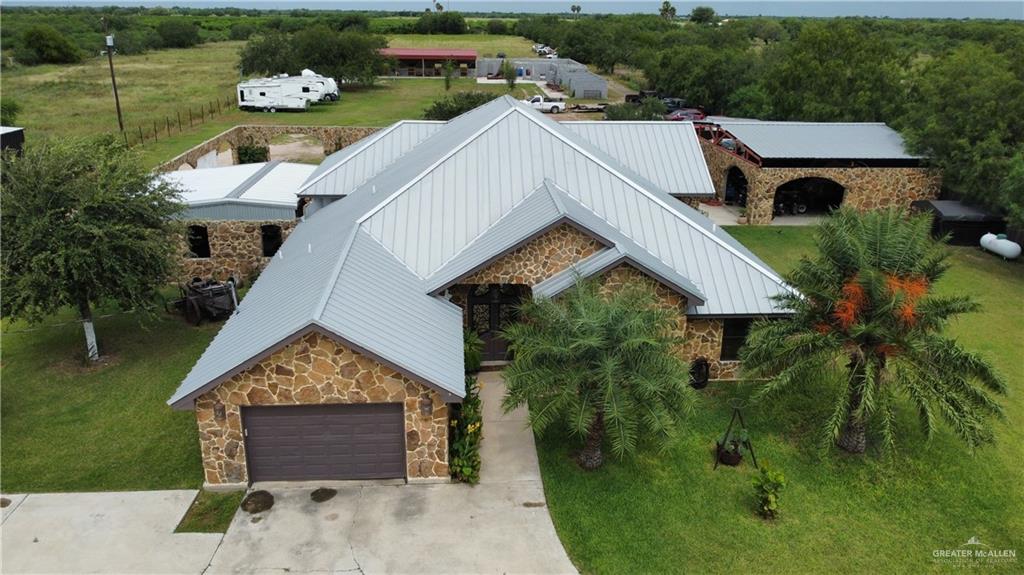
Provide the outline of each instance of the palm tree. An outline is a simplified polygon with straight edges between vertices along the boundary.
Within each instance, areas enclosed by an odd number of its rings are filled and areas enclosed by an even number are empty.
[[[688,365],[673,352],[681,341],[673,332],[676,327],[674,312],[659,307],[652,288],[632,283],[609,295],[593,280],[582,280],[556,300],[532,300],[521,305],[521,322],[504,330],[514,358],[504,373],[509,391],[502,405],[506,411],[529,403],[529,425],[540,434],[557,422],[566,425],[571,433],[585,440],[577,462],[585,469],[595,469],[604,462],[602,445],[607,435],[613,454],[621,457],[635,452],[641,434],[668,442],[693,403],[694,392],[689,386]]]
[[[786,280],[801,293],[780,297],[778,302],[795,313],[786,319],[756,321],[740,354],[747,376],[769,378],[755,394],[759,398],[780,392],[800,381],[825,381],[836,389],[834,404],[823,431],[826,443],[856,454],[866,450],[866,426],[876,424],[887,452],[895,448],[894,406],[900,396],[908,397],[918,413],[923,430],[930,437],[940,415],[970,447],[993,441],[985,419],[1003,414],[1001,408],[986,391],[1005,394],[1005,382],[983,358],[960,347],[956,340],[941,335],[943,327],[955,316],[979,308],[968,296],[937,296],[932,287],[948,268],[944,242],[931,239],[928,216],[910,216],[899,209],[860,213],[844,208],[820,225],[815,239],[820,253],[814,259],[803,258]]]
[[[571,11],[574,15],[574,19],[578,19],[578,16],[582,9],[583,8],[579,5],[575,4],[571,5]]]

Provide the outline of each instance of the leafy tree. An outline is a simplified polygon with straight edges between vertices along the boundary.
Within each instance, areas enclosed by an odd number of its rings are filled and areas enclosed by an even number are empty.
[[[765,44],[769,44],[783,40],[786,33],[785,29],[777,19],[771,18],[758,18],[749,23],[750,37],[762,40]]]
[[[442,69],[443,73],[445,92],[449,91],[451,87],[453,78],[455,74],[455,67],[454,63],[451,59],[447,59],[443,64]]]
[[[869,33],[864,24],[844,21],[806,24],[795,40],[769,52],[763,83],[765,89],[772,99],[774,111],[783,119],[811,121],[887,121],[899,116],[906,97],[904,75],[907,59],[886,39]]]
[[[56,63],[54,64],[75,63],[81,60],[79,51],[75,47],[65,36],[49,25],[36,25],[27,29],[22,36],[22,42],[24,49],[19,51],[17,55],[25,64]]]
[[[573,435],[586,439],[577,461],[584,469],[595,469],[604,462],[602,445],[607,437],[613,453],[621,458],[636,451],[641,435],[668,442],[694,401],[687,365],[674,351],[680,340],[675,336],[676,322],[673,312],[658,305],[653,289],[641,284],[629,284],[607,295],[595,280],[582,281],[556,300],[540,299],[525,302],[521,308],[521,322],[507,327],[504,334],[514,358],[504,373],[509,392],[502,403],[506,412],[529,403],[529,425],[540,434],[556,423],[565,424]]]
[[[240,51],[240,57],[239,66],[242,73],[247,75],[254,74],[266,74],[293,73],[301,70],[289,35],[275,31],[269,31],[263,34],[253,36]]]
[[[517,78],[517,70],[510,60],[503,60],[500,65],[499,72],[506,83],[507,89],[510,93],[514,90]]]
[[[171,48],[185,48],[194,46],[200,43],[199,28],[194,22],[179,18],[170,18],[160,22],[157,26],[156,30],[162,40],[164,46]]]
[[[487,33],[493,35],[504,35],[508,34],[508,27],[506,21],[499,19],[489,19],[487,25]]]
[[[248,40],[256,31],[256,27],[251,24],[242,22],[234,25],[230,28],[229,38],[232,40]]]
[[[677,11],[675,7],[667,0],[665,0],[662,4],[659,10],[659,15],[663,18],[669,21],[673,21],[677,15]]]
[[[17,117],[21,111],[21,105],[9,97],[0,99],[0,125],[7,126],[15,126],[17,122]]]
[[[608,105],[605,109],[605,119],[611,121],[656,121],[663,120],[667,110],[665,104],[659,98],[646,98],[638,105],[631,103],[614,104]]]
[[[716,22],[717,18],[716,14],[713,8],[706,6],[697,6],[691,10],[689,19],[692,22],[700,24],[711,24]]]
[[[467,30],[466,22],[462,14],[455,12],[443,12],[441,9],[434,12],[424,12],[418,19],[415,25],[415,29],[417,33],[426,34],[464,34]]]
[[[429,120],[441,120],[446,121],[487,103],[500,96],[494,93],[478,91],[460,92],[445,96],[435,101],[425,110],[423,118]]]
[[[734,91],[726,100],[726,109],[731,116],[762,119],[771,118],[773,114],[770,98],[759,83],[743,85]]]
[[[1024,209],[1024,196],[1010,178],[1013,157],[1024,153],[1024,80],[1014,74],[1008,58],[983,45],[967,43],[946,56],[929,62],[914,79],[910,97],[913,102],[900,124],[912,150],[929,156],[934,165],[942,169],[944,186],[958,195],[994,209],[1017,213]]]
[[[145,169],[135,154],[113,136],[84,140],[47,140],[26,147],[22,156],[3,155],[2,213],[0,219],[5,234],[2,244],[3,316],[37,322],[68,305],[77,310],[85,331],[89,359],[100,357],[92,323],[92,308],[108,302],[144,313],[174,267],[175,244],[171,217],[183,209],[176,196],[180,192]]]
[[[659,92],[683,97],[692,104],[702,106],[711,113],[726,113],[729,100],[737,91],[750,82],[758,67],[757,55],[747,50],[717,49],[699,45],[679,46],[663,51],[658,59],[645,67],[644,72],[649,81]]]
[[[787,319],[756,321],[740,354],[747,377],[769,378],[756,394],[759,398],[783,392],[801,382],[819,382],[835,389],[831,411],[823,430],[826,441],[854,454],[866,451],[866,427],[876,425],[886,451],[893,450],[896,442],[895,409],[899,397],[908,397],[916,408],[923,431],[930,436],[939,417],[944,418],[958,436],[973,447],[993,440],[985,418],[1002,415],[1001,408],[986,391],[1005,394],[1005,382],[983,358],[960,347],[956,340],[941,335],[945,325],[959,314],[974,311],[979,306],[967,296],[942,297],[932,291],[948,267],[944,245],[930,237],[931,216],[909,216],[898,209],[862,213],[843,208],[821,224],[815,237],[819,252],[815,259],[803,258],[785,280],[801,293],[778,297],[778,303],[795,313]]]

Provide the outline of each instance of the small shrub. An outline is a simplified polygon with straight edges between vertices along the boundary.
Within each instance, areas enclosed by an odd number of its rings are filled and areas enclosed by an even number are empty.
[[[21,107],[19,103],[9,98],[0,99],[0,125],[7,126],[12,126],[16,125],[17,117],[21,111]]]
[[[47,63],[61,64],[66,63],[76,63],[80,61],[81,56],[77,48],[68,40],[66,36],[51,26],[45,25],[38,25],[28,28],[22,35],[22,49],[18,50],[15,57],[23,64],[31,65]]]
[[[496,19],[489,19],[487,25],[487,33],[494,35],[504,35],[508,34],[508,25],[504,20]]]
[[[466,329],[464,332],[464,360],[466,373],[475,373],[479,371],[482,363],[482,351],[484,342],[474,330]]]
[[[156,32],[160,37],[165,47],[172,48],[185,48],[195,46],[201,42],[198,26],[193,22],[181,19],[169,19],[159,23],[156,28]]]
[[[667,110],[663,102],[656,98],[646,98],[639,105],[630,103],[615,104],[607,106],[605,110],[606,120],[617,121],[652,121],[663,120]]]
[[[779,512],[779,495],[786,485],[786,481],[783,473],[772,469],[765,465],[761,467],[761,473],[752,480],[757,504],[757,513],[767,519],[775,519]]]
[[[269,158],[269,148],[265,146],[247,145],[238,146],[238,158],[240,164],[245,164],[267,162]]]
[[[472,91],[468,92],[458,92],[434,101],[424,112],[424,119],[431,120],[442,120],[446,121],[484,104],[498,97],[497,94],[479,91]]]
[[[479,386],[474,376],[466,376],[466,394],[456,416],[450,422],[452,437],[450,443],[451,464],[450,469],[451,476],[457,481],[473,484],[479,483],[481,462],[480,451],[480,445],[482,437],[482,406],[479,396]]]

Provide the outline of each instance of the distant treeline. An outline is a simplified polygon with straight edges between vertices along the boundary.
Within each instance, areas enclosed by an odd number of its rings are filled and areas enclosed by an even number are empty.
[[[501,19],[467,19],[459,12],[437,11],[410,13],[314,11],[308,10],[270,10],[165,8],[5,7],[0,45],[4,56],[4,64],[72,63],[97,54],[103,49],[104,30],[115,34],[118,54],[138,54],[157,49],[192,46],[199,43],[247,39],[254,34],[266,32],[294,33],[314,26],[325,26],[337,31],[356,29],[377,34],[424,33],[460,34],[465,33],[506,33],[512,23]]]
[[[608,74],[627,66],[643,73],[630,76],[639,87],[654,89],[662,95],[679,97],[714,114],[765,119],[816,121],[883,121],[900,130],[914,151],[929,156],[943,171],[947,190],[1009,215],[1024,228],[1024,57],[1024,26],[1020,22],[930,20],[749,18],[720,21],[712,15],[703,22],[685,21],[667,16],[616,16],[570,19],[542,15],[518,19],[514,32],[557,48],[560,55],[593,65]]]

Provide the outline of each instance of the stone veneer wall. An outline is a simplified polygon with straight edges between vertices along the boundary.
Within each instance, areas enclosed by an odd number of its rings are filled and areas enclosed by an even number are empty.
[[[448,478],[448,407],[437,392],[320,333],[309,333],[277,350],[257,364],[199,397],[195,406],[206,483],[213,485],[249,482],[241,415],[241,406],[270,405],[388,403],[403,403],[405,416],[407,477],[411,479],[424,478]],[[429,415],[421,414],[420,403],[428,400],[433,409]]]
[[[178,237],[181,269],[181,281],[187,281],[195,276],[205,279],[212,277],[219,280],[225,280],[229,277],[246,280],[259,271],[269,262],[270,258],[262,256],[262,244],[261,225],[279,225],[282,230],[282,239],[286,239],[295,226],[296,220],[236,221],[221,220],[213,221],[199,221],[184,221],[183,226],[196,225],[207,226],[211,257],[207,258],[191,258],[185,232]]]
[[[701,144],[717,194],[720,198],[724,196],[726,180],[729,169],[735,165],[746,176],[748,187],[747,215],[749,224],[767,224],[771,222],[775,191],[781,184],[801,178],[816,177],[829,179],[843,186],[845,190],[843,205],[865,210],[897,206],[908,207],[913,200],[937,198],[941,184],[941,176],[936,170],[920,167],[878,167],[762,168],[732,154],[716,145],[701,139]]]
[[[523,246],[499,258],[485,268],[463,279],[460,283],[471,284],[516,284],[533,286],[567,268],[571,265],[599,251],[602,247],[601,242],[571,225],[563,223],[539,236]]]
[[[468,325],[468,317],[465,311],[469,291],[474,285],[500,283],[533,286],[567,268],[574,263],[602,249],[602,243],[569,224],[562,224],[521,247],[497,259],[490,265],[463,279],[449,290],[450,300],[463,309],[464,324]],[[735,378],[737,362],[723,362],[719,361],[722,338],[722,321],[715,319],[688,319],[686,314],[687,302],[683,296],[631,266],[623,264],[605,273],[602,279],[604,290],[613,290],[630,281],[640,281],[652,287],[662,305],[677,314],[676,334],[685,338],[686,344],[679,350],[687,361],[702,357],[708,358],[712,378]]]
[[[239,125],[229,129],[203,142],[155,168],[157,173],[175,171],[184,163],[196,169],[199,159],[212,151],[219,151],[229,147],[232,151],[233,163],[238,164],[237,148],[242,145],[268,146],[271,140],[279,135],[300,134],[311,136],[321,141],[324,153],[328,155],[380,130],[375,127],[327,126]]]

